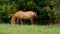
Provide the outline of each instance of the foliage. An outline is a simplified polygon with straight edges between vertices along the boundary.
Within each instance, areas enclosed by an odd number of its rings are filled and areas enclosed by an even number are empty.
[[[9,22],[10,21],[12,14],[18,11],[18,10],[22,10],[26,11],[31,10],[35,11],[37,13],[38,17],[37,19],[42,20],[46,20],[47,18],[46,17],[47,15],[50,19],[52,15],[48,14],[49,13],[45,7],[50,6],[51,3],[49,2],[52,0],[0,0],[0,17],[1,15],[0,20],[6,22],[4,21]],[[51,12],[51,14],[52,14],[52,13]],[[50,16],[49,17],[49,15],[50,15]]]

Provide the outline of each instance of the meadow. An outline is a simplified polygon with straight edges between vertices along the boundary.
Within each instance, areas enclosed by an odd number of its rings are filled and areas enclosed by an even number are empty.
[[[14,24],[16,25],[6,24],[0,24],[0,34],[60,34],[60,26],[58,25],[20,25]]]

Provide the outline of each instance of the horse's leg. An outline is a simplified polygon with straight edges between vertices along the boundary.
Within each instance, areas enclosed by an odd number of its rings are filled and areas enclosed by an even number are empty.
[[[31,24],[32,26],[34,24],[33,20],[34,19],[30,18]]]
[[[19,18],[17,18],[17,25],[19,22]]]
[[[21,19],[20,21],[23,26],[23,21]]]

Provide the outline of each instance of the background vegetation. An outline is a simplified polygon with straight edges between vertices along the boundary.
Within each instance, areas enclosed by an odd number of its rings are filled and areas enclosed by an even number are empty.
[[[22,10],[27,11],[32,10],[36,12],[38,16],[37,18],[37,22],[40,23],[42,22],[43,23],[48,23],[48,20],[50,22],[54,22],[56,20],[58,22],[59,22],[59,13],[60,5],[59,7],[60,0],[0,0],[0,22],[7,22],[5,23],[10,22],[10,20],[12,16],[12,14],[20,10]],[[57,18],[58,19],[56,19],[56,18]],[[43,21],[44,21],[45,22],[43,22]]]
[[[0,24],[0,34],[60,34],[60,23],[59,25],[60,21],[60,0],[0,0],[0,23],[2,23],[4,24]],[[27,11],[32,10],[36,12],[37,14],[37,23],[39,24],[44,23],[42,24],[49,23],[54,23],[54,22],[59,24],[55,24],[51,25],[53,24],[49,25],[19,25],[15,24],[17,25],[5,24],[6,23],[10,23],[10,18],[11,20],[12,14],[13,14],[18,11],[21,10]]]

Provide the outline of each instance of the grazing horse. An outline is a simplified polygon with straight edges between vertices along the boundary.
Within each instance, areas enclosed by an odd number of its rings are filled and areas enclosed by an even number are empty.
[[[13,15],[11,19],[11,24],[14,24],[16,19],[17,19],[17,24],[19,21],[19,19],[22,25],[22,19],[29,19],[30,20],[32,25],[34,24],[34,20],[37,16],[35,12],[31,11],[25,11],[27,12],[21,11],[19,11],[14,14]]]

